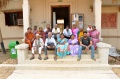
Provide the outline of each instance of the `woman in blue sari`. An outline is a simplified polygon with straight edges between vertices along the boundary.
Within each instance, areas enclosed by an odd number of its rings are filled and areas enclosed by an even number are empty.
[[[58,42],[57,49],[57,55],[62,58],[71,53],[69,51],[68,49],[68,45],[69,45],[67,41],[68,41],[65,37],[64,39],[64,35],[65,34],[61,33],[60,38],[59,37],[57,44]]]

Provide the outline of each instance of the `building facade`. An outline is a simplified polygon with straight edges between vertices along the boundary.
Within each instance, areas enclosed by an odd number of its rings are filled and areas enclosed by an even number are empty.
[[[101,33],[100,37],[103,38],[103,41],[110,44],[118,49],[120,49],[120,8],[120,1],[112,0],[10,0],[8,5],[0,11],[0,25],[4,42],[5,44],[6,50],[8,47],[8,45],[10,41],[15,40],[19,41],[21,44],[23,37],[24,39],[24,34],[29,26],[34,27],[36,24],[38,27],[42,27],[45,28],[47,24],[50,24],[52,28],[53,26],[55,21],[63,19],[66,24],[63,25],[62,29],[65,28],[65,25],[69,24],[71,28],[72,26],[72,15],[76,14],[83,15],[83,19],[82,20],[83,24],[83,28],[86,29],[88,24],[91,24],[96,26],[97,28]],[[18,18],[19,20],[23,19],[23,25],[19,25],[18,20]],[[14,20],[16,20],[18,21],[13,21],[12,22],[14,16]],[[54,12],[56,12],[56,14],[54,17]],[[11,17],[9,16],[12,16],[12,21],[11,18]],[[56,17],[55,19],[53,18]],[[9,17],[10,19],[8,19]]]

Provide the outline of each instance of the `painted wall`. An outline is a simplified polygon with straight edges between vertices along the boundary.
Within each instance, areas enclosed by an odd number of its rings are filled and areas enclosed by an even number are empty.
[[[75,13],[83,13],[84,15],[84,27],[86,28],[88,24],[94,24],[94,13],[93,15],[92,11],[89,10],[90,6],[90,3],[88,1],[84,0],[63,0],[63,2],[59,2],[56,0],[30,0],[31,14],[31,19],[30,17],[31,21],[30,21],[33,28],[34,25],[38,25],[38,27],[45,27],[46,24],[51,24],[51,6],[54,5],[52,6],[57,5],[70,5],[71,8],[70,13],[70,14]],[[43,22],[45,21],[46,23]]]
[[[9,27],[5,25],[5,16],[3,12],[0,12],[0,26],[3,38],[4,44],[6,49],[8,49],[9,42],[15,40],[20,42],[21,44],[21,39],[15,39],[18,38],[22,38],[23,36],[23,26],[11,26]],[[20,1],[10,1],[6,8],[2,9],[5,10],[16,10],[21,9],[22,11],[22,0],[18,0]]]
[[[51,24],[51,6],[54,5],[70,5],[70,11],[71,15],[73,13],[83,13],[84,15],[84,28],[86,29],[88,24],[94,24],[94,13],[90,10],[89,9],[93,2],[88,2],[88,0],[63,0],[63,2],[58,2],[58,0],[29,0],[30,6],[30,24],[33,28],[34,25],[38,25],[36,26],[45,28],[46,24]],[[15,26],[9,27],[5,25],[5,17],[3,12],[0,12],[0,25],[2,32],[3,38],[8,38],[8,39],[4,39],[5,47],[8,48],[8,45],[10,41],[15,40],[19,40],[17,41],[21,42],[21,39],[9,39],[10,38],[15,38],[19,37],[17,38],[23,37],[23,27]],[[102,12],[118,12],[117,29],[102,29],[102,36],[120,36],[120,13],[118,9],[119,8],[113,7],[102,7]],[[22,4],[23,4],[22,0],[13,0],[15,1],[10,1],[10,2],[6,8],[4,9],[7,10],[22,9]],[[119,42],[120,44],[120,38],[113,38],[107,39],[109,38],[104,38],[104,42],[109,43],[116,47],[120,49],[119,46],[120,48]],[[120,3],[120,2],[116,4],[112,4],[112,1],[108,0],[102,0],[103,5],[119,5]]]
[[[117,18],[117,29],[102,29],[102,36],[120,36],[120,16],[119,7],[103,7],[102,9],[102,13],[111,13],[116,12],[118,17]],[[117,48],[118,49],[120,49],[120,38],[104,38],[104,42],[108,43]]]
[[[45,21],[44,18],[45,12],[44,11],[45,3],[44,5],[44,0],[30,0],[29,4],[30,2],[30,10],[31,8],[30,13],[30,23],[32,27],[36,25],[39,27],[45,27],[45,23],[42,22]]]

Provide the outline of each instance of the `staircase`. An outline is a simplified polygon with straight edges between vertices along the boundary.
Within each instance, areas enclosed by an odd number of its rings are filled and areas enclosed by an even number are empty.
[[[96,61],[92,60],[91,58],[91,54],[90,52],[81,54],[83,55],[80,61],[77,61],[77,56],[72,57],[71,55],[65,56],[67,57],[61,58],[57,57],[57,61],[54,61],[53,56],[54,58],[54,51],[50,50],[48,51],[48,55],[49,59],[48,60],[38,60],[38,56],[37,52],[35,55],[35,59],[31,60],[30,59],[31,55],[31,51],[28,52],[27,46],[27,44],[25,48],[25,44],[20,46],[19,45],[18,55],[18,63],[19,63],[16,67],[16,69],[11,76],[10,75],[7,79],[34,79],[32,78],[38,79],[42,78],[43,79],[71,79],[75,78],[76,79],[120,79],[120,78],[117,77],[111,69],[111,66],[109,64],[102,62],[101,57],[99,53],[100,50],[102,50],[98,48],[98,51],[95,51],[95,55]],[[42,52],[42,59],[45,57],[44,52]],[[18,47],[16,47],[17,48],[18,50]],[[102,54],[104,54],[103,52]],[[105,54],[104,56],[106,56]],[[23,77],[24,75],[24,78]]]
[[[27,66],[22,67],[18,67],[15,69],[20,69],[25,70],[23,69],[34,70],[97,70],[95,69],[104,70],[102,69],[108,70],[112,68],[110,66],[106,64],[101,64],[100,66],[100,61],[98,57],[99,57],[97,51],[95,54],[96,61],[92,60],[91,57],[91,53],[89,52],[85,54],[83,53],[82,57],[80,61],[77,61],[78,56],[77,58],[77,56],[72,57],[71,55],[67,55],[67,56],[63,58],[57,57],[57,61],[54,61],[53,56],[54,58],[54,52],[53,50],[49,50],[48,53],[49,53],[48,55],[49,59],[48,60],[40,60],[39,61],[38,56],[37,52],[35,55],[35,59],[31,60],[30,59],[31,55],[32,55],[30,50],[28,54],[27,53],[27,57],[26,60],[22,63],[26,65]],[[44,52],[42,52],[42,55],[41,55],[43,59],[44,59],[45,55],[44,56]]]

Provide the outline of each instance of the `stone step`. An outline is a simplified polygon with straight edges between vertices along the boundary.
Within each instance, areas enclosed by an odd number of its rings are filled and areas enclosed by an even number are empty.
[[[97,70],[83,71],[53,71],[43,70],[45,71],[41,70],[16,70],[11,74],[13,75],[11,75],[6,79],[42,79],[40,78],[45,79],[120,79],[112,70]]]
[[[100,63],[100,59],[99,61],[98,56],[99,55],[95,54],[96,59],[97,57],[96,61],[95,61],[91,59],[91,55],[87,54],[83,54],[81,60],[79,61],[77,61],[78,56],[77,55],[73,57],[70,55],[67,56],[63,58],[57,57],[57,61],[54,61],[53,57],[54,59],[54,55],[52,54],[50,54],[48,55],[49,59],[48,60],[44,60],[44,56],[45,57],[42,53],[42,60],[39,60],[38,58],[38,54],[35,54],[35,59],[31,60],[30,61],[31,54],[29,54],[28,53],[27,58],[24,63],[25,64],[46,64],[44,63],[49,64],[96,64]]]
[[[16,69],[19,70],[58,70],[63,71],[68,70],[72,71],[71,70],[79,71],[84,70],[110,70],[111,68],[111,66],[107,64],[21,64],[20,66],[20,64],[16,66]]]
[[[67,57],[60,58],[58,55],[57,58],[60,59],[77,59],[78,57],[78,55],[74,56],[74,57],[70,55],[65,56]],[[82,54],[81,59],[91,59],[91,54]],[[50,54],[52,53],[48,54],[49,59],[53,59],[54,58],[54,54]],[[32,55],[33,54],[28,54],[27,57],[27,59],[31,59],[30,58]],[[97,53],[94,54],[96,59],[100,58],[99,57]],[[39,58],[38,57],[38,54],[35,54],[35,59]],[[41,57],[44,58],[46,56],[43,54],[41,54]]]
[[[82,59],[79,61],[76,60],[78,59],[59,59],[56,61],[54,61],[54,59],[43,60],[33,59],[35,60],[31,60],[27,59],[29,60],[25,60],[24,64],[100,64],[100,60],[98,59],[95,61],[91,59]]]

